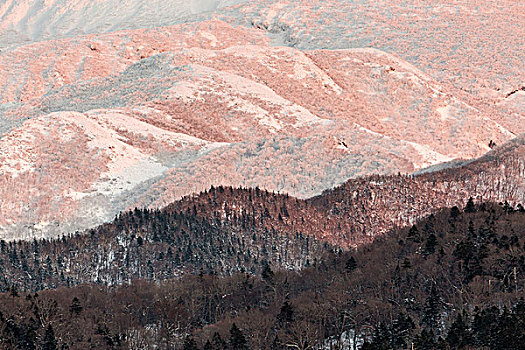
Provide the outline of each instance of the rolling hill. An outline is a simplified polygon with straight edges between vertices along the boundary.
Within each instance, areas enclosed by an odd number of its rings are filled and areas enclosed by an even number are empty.
[[[514,133],[492,120],[492,116],[451,95],[443,85],[419,69],[396,56],[376,49],[300,50],[295,48],[269,46],[270,39],[264,30],[235,26],[217,19],[156,29],[140,29],[36,43],[7,49],[0,54],[0,75],[3,87],[0,114],[0,160],[2,214],[0,225],[3,231],[19,237],[50,236],[95,226],[112,219],[118,212],[135,207],[160,208],[184,196],[216,186],[254,187],[283,192],[302,198],[314,196],[349,179],[372,174],[411,173],[429,166],[457,159],[470,159],[487,153],[490,141],[500,144],[515,137]]]

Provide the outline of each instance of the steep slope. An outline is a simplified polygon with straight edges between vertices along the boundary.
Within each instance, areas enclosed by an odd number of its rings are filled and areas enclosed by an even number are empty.
[[[425,216],[456,205],[468,212],[473,212],[474,202],[466,200],[472,196],[476,201],[505,201],[499,206],[509,214],[514,206],[521,212],[525,201],[525,139],[521,137],[496,148],[485,156],[460,166],[415,176],[375,176],[349,181],[339,187],[307,200],[294,198],[288,195],[272,193],[257,188],[241,189],[218,187],[182,199],[161,210],[136,210],[121,214],[112,222],[88,231],[52,240],[0,241],[0,269],[3,273],[2,286],[4,290],[14,285],[24,289],[35,290],[93,282],[111,284],[128,283],[136,279],[161,280],[201,271],[208,273],[229,274],[240,271],[259,273],[266,262],[287,269],[300,269],[321,260],[329,251],[359,247],[400,226],[410,226]]]
[[[14,286],[20,289],[38,291],[44,289],[75,285],[85,283],[100,283],[108,285],[119,285],[140,279],[160,281],[197,272],[225,275],[241,272],[259,273],[266,263],[286,269],[301,269],[334,250],[328,243],[319,241],[309,233],[288,230],[286,225],[278,225],[274,213],[274,206],[294,202],[288,197],[275,195],[261,191],[249,191],[226,189],[227,193],[235,193],[234,197],[238,206],[256,207],[261,209],[261,213],[254,211],[243,211],[242,215],[230,214],[226,207],[224,215],[211,204],[202,206],[202,200],[225,193],[225,189],[221,188],[208,193],[204,193],[192,204],[199,207],[187,207],[182,210],[136,210],[121,214],[112,222],[88,231],[51,240],[15,241],[10,242],[0,241],[0,290],[6,290]],[[208,213],[206,219],[200,214],[203,209]],[[290,214],[282,214],[287,218]]]
[[[422,3],[416,0],[346,1],[337,0],[323,1],[280,1],[248,2],[244,6],[223,11],[226,17],[264,28],[278,37],[277,41],[303,50],[320,49],[341,49],[369,47],[396,54],[424,71],[442,84],[448,92],[471,105],[516,134],[525,132],[525,115],[520,105],[508,103],[508,94],[523,86],[525,79],[525,67],[521,48],[525,45],[525,31],[522,24],[525,19],[525,7],[523,3],[510,0],[485,2],[482,6],[475,0],[463,1],[459,4],[446,4],[438,0]]]
[[[355,247],[372,240],[397,226],[406,226],[411,225],[420,218],[435,212],[442,208],[456,206],[464,207],[471,197],[477,202],[484,201],[503,202],[507,201],[513,205],[525,203],[525,137],[521,136],[497,148],[480,158],[462,165],[433,172],[410,176],[401,175],[383,176],[372,176],[349,180],[342,185],[310,199],[300,200],[284,195],[263,196],[258,205],[249,204],[257,197],[252,190],[220,190],[214,189],[198,196],[189,196],[168,206],[167,210],[183,211],[192,209],[200,217],[240,217],[245,214],[268,218],[270,227],[285,232],[299,232],[344,248]]]
[[[421,69],[445,86],[447,91],[481,111],[516,134],[524,132],[525,116],[521,107],[508,100],[509,94],[521,88],[525,81],[522,48],[525,44],[523,24],[525,4],[511,0],[479,2],[474,0],[463,1],[459,4],[446,4],[438,0],[422,3],[416,0],[346,1],[339,0],[319,1],[293,1],[271,0],[252,1],[234,0],[149,1],[129,0],[124,3],[113,0],[49,0],[44,2],[6,0],[0,8],[0,47],[16,46],[29,42],[76,36],[82,34],[104,33],[133,28],[152,28],[190,21],[198,22],[211,19],[219,19],[248,28],[259,28],[267,32],[274,44],[292,46],[302,50],[359,48],[368,47],[396,54]]]
[[[525,202],[525,137],[521,136],[499,147],[480,158],[459,166],[409,177],[405,176],[380,176],[348,181],[343,185],[310,200],[311,204],[328,210],[337,223],[341,220],[347,222],[347,231],[333,232],[337,238],[352,236],[357,232],[365,236],[374,236],[388,231],[394,226],[404,226],[412,224],[419,217],[430,214],[439,208],[457,205],[463,206],[470,197],[480,201],[508,202],[514,205]]]
[[[179,51],[188,48],[221,49],[239,45],[266,45],[270,39],[265,37],[263,31],[239,27],[234,27],[226,22],[215,20],[211,20],[185,25],[178,25],[154,29],[126,31],[100,35],[79,36],[74,38],[37,43],[6,49],[0,52],[0,77],[3,89],[0,93],[0,103],[17,103],[40,97],[54,89],[69,84],[120,73],[132,64],[159,53]]]
[[[112,219],[119,211],[138,206],[162,207],[188,194],[204,190],[213,185],[246,186],[286,192],[302,198],[313,196],[350,178],[372,174],[410,173],[424,167],[457,158],[469,159],[486,153],[490,139],[499,144],[515,136],[482,113],[447,93],[440,84],[413,66],[392,55],[369,49],[301,51],[284,47],[269,47],[261,30],[243,28],[215,20],[192,25],[179,25],[160,29],[128,31],[41,43],[10,49],[0,55],[4,103],[0,109],[1,153],[0,181],[6,185],[2,190],[2,215],[0,226],[13,237],[52,235],[93,226]],[[50,52],[47,56],[39,57],[38,52]]]
[[[520,137],[495,149],[477,160],[458,166],[414,176],[399,175],[383,176],[373,176],[350,180],[341,186],[325,192],[321,195],[307,200],[295,198],[288,195],[272,193],[257,188],[245,189],[236,189],[220,186],[199,194],[186,197],[169,205],[161,211],[162,215],[174,215],[178,218],[183,214],[198,222],[209,222],[212,228],[214,224],[234,227],[233,231],[250,237],[252,228],[259,232],[271,232],[278,236],[297,235],[309,237],[344,248],[355,247],[368,242],[397,226],[411,225],[418,219],[442,208],[457,205],[463,208],[471,197],[477,202],[481,201],[508,202],[513,206],[525,202],[525,137]],[[142,230],[142,226],[124,230],[121,225],[115,223],[109,226],[102,226],[97,230],[105,232],[102,236],[112,237]],[[4,237],[11,240],[16,238],[27,239],[34,237],[34,231],[22,236],[6,232]],[[152,224],[148,223],[144,229],[148,237],[153,237]],[[93,246],[101,246],[100,241]]]
[[[26,0],[6,0],[0,7],[0,47],[19,45],[23,43],[75,36],[83,34],[111,32],[115,30],[155,27],[186,21],[198,14],[215,10],[222,7],[241,3],[245,0],[170,0],[166,1],[152,0],[147,2],[134,0],[125,2],[114,0],[52,0],[43,2]]]

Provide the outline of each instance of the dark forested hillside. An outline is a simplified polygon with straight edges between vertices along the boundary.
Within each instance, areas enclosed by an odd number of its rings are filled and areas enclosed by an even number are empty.
[[[479,160],[457,168],[415,176],[375,176],[349,181],[341,186],[309,200],[303,200],[258,189],[234,189],[230,187],[216,187],[202,193],[184,198],[161,210],[136,210],[122,214],[111,223],[64,239],[27,242],[0,242],[0,289],[5,290],[13,286],[28,290],[75,285],[79,283],[98,282],[111,285],[129,282],[134,279],[162,280],[178,276],[183,272],[227,274],[244,271],[258,274],[266,261],[283,268],[297,269],[307,266],[331,249],[329,245],[346,249],[366,243],[396,227],[411,225],[420,217],[454,205],[464,206],[470,193],[479,199],[504,200],[506,194],[513,205],[522,201],[525,195],[524,182],[519,182],[525,174],[521,156],[525,138],[521,137],[495,150]]]
[[[519,300],[525,293],[525,214],[521,203],[524,198],[523,137],[468,165],[415,176],[375,176],[354,180],[309,201],[261,190],[218,187],[180,200],[161,210],[137,209],[118,215],[112,223],[55,240],[0,241],[0,316],[0,343],[4,349],[73,349],[96,348],[167,349],[337,349],[400,349],[465,348],[520,349],[524,343],[525,303]],[[479,202],[486,199],[502,203]]]
[[[257,219],[251,222],[258,227],[271,228],[285,232],[301,232],[343,248],[354,248],[364,243],[371,242],[376,236],[386,233],[395,227],[410,226],[418,219],[431,214],[442,208],[465,205],[471,196],[476,203],[484,201],[501,202],[507,201],[513,205],[525,202],[525,134],[497,148],[478,159],[455,167],[417,175],[372,176],[350,180],[343,184],[316,197],[306,200],[301,200],[256,189],[235,189],[219,187],[197,196],[189,196],[169,206],[168,210],[191,212],[202,218],[215,217],[221,220],[236,220],[247,216]],[[256,218],[265,218],[264,222]]]
[[[478,159],[457,166],[411,176],[396,175],[390,176],[372,176],[364,178],[352,179],[337,187],[309,200],[309,204],[326,211],[334,223],[343,229],[332,231],[332,241],[338,244],[356,246],[390,230],[394,227],[412,225],[416,219],[432,214],[441,208],[456,206],[464,206],[471,196],[477,202],[508,202],[514,205],[525,202],[525,134],[515,139],[500,146]]]
[[[128,283],[136,279],[158,281],[181,276],[184,272],[195,273],[214,273],[222,275],[238,272],[259,273],[267,263],[286,269],[299,269],[310,265],[332,249],[330,245],[319,241],[307,231],[292,230],[286,223],[290,220],[285,203],[296,203],[295,199],[256,190],[226,190],[231,193],[246,193],[246,198],[238,196],[237,205],[253,208],[250,212],[230,215],[225,206],[222,212],[213,211],[212,202],[208,207],[207,216],[197,215],[199,200],[215,197],[226,191],[222,187],[201,194],[192,206],[179,211],[172,208],[151,211],[138,209],[119,215],[113,222],[84,233],[53,240],[16,241],[10,242],[0,241],[0,290],[5,291],[11,288],[34,291],[91,282],[109,285]]]
[[[353,349],[437,349],[461,348],[480,349],[522,349],[525,342],[525,252],[525,213],[522,207],[468,202],[464,208],[444,209],[418,222],[414,226],[396,230],[356,250],[331,253],[300,271],[281,270],[275,263],[265,265],[259,276],[239,272],[226,277],[213,274],[189,275],[159,283],[134,281],[131,285],[116,287],[88,285],[29,294],[15,290],[0,295],[0,338],[4,348],[41,349],[69,348],[194,349],[320,349]],[[124,227],[145,214],[124,215],[117,220]],[[151,240],[152,229],[143,239],[142,246]]]

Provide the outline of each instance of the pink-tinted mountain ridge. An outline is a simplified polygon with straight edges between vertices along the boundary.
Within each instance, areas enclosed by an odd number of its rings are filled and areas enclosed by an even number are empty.
[[[390,7],[391,14],[369,11],[361,6],[362,17],[355,15],[353,4],[330,2],[321,6],[313,2],[294,4],[261,1],[234,5],[225,3],[209,7],[215,11],[204,14],[188,11],[194,22],[161,27],[146,21],[144,26],[155,28],[120,31],[12,46],[0,52],[0,204],[2,232],[10,237],[52,234],[98,224],[111,218],[121,210],[136,206],[160,207],[189,194],[217,185],[248,186],[289,193],[303,198],[316,195],[351,178],[372,174],[409,173],[453,159],[471,159],[487,153],[490,140],[500,145],[524,131],[520,89],[504,92],[520,83],[522,61],[516,60],[519,28],[510,21],[505,28],[483,27],[481,35],[491,29],[510,44],[493,56],[494,64],[473,53],[469,60],[493,68],[479,72],[469,63],[459,76],[460,60],[444,40],[434,40],[439,32],[452,34],[463,25],[450,12],[452,8],[429,4],[427,9],[412,3]],[[454,11],[473,14],[477,26],[489,17],[505,18],[520,5],[505,3],[491,13],[468,2]],[[415,37],[403,34],[413,21],[404,18],[425,18],[426,31],[411,30]],[[457,45],[479,47],[479,41],[467,32]],[[487,80],[493,83],[502,80],[505,87],[488,94]],[[64,16],[72,16],[84,5],[80,2],[64,11]],[[446,28],[437,24],[446,17],[452,24]],[[345,22],[345,16],[355,16],[354,20]],[[436,54],[447,60],[446,68]],[[418,46],[407,43],[416,39]]]

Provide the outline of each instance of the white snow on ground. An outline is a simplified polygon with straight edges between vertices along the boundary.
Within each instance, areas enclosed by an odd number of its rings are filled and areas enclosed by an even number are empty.
[[[452,118],[451,113],[452,106],[448,105],[445,105],[447,106],[437,108],[436,110],[440,115],[442,120],[446,120]]]
[[[459,100],[455,97],[452,97],[451,100],[453,103],[459,106],[463,106],[468,109],[475,111],[479,113],[477,117],[479,119],[489,123],[490,124],[500,132],[505,135],[510,139],[515,137],[516,135],[502,126],[502,125],[495,121],[489,118],[487,115],[480,113],[478,109],[473,107],[469,105],[463,101]],[[487,147],[483,147],[488,150],[489,148]]]
[[[216,0],[191,0],[190,3],[190,10],[192,14],[197,14],[202,12],[206,12],[215,10],[218,6],[220,1]]]
[[[159,128],[148,123],[144,122],[125,114],[125,112],[120,110],[103,110],[93,110],[86,113],[90,118],[97,119],[99,124],[102,123],[104,124],[113,130],[125,130],[130,133],[136,134],[145,137],[154,137],[155,139],[163,141],[173,146],[179,146],[204,145],[209,142],[186,134],[172,132]]]
[[[82,129],[90,139],[88,145],[93,148],[103,149],[110,159],[107,165],[108,169],[94,185],[87,192],[73,192],[65,194],[75,199],[80,199],[89,195],[102,194],[112,196],[116,195],[132,188],[142,182],[154,177],[161,175],[167,168],[156,162],[153,158],[148,155],[144,154],[138,149],[125,143],[126,140],[113,129],[105,124],[103,118],[97,118],[97,111],[91,115],[74,112],[59,112],[51,114],[51,118],[60,118]]]
[[[224,98],[229,98],[234,94],[239,94],[251,99],[257,98],[277,106],[281,106],[283,113],[295,118],[298,121],[293,125],[296,127],[300,127],[305,125],[324,124],[328,121],[313,114],[307,109],[288,100],[282,97],[276,93],[269,87],[237,75],[225,72],[219,72],[220,76],[228,87],[228,91],[223,92]]]
[[[316,350],[322,350],[343,349],[347,349],[352,350],[361,347],[365,340],[359,335],[355,336],[355,330],[344,331],[339,337],[334,336],[326,339],[323,343],[318,345],[313,348]]]
[[[418,152],[421,157],[420,161],[416,162],[413,162],[414,168],[419,169],[424,168],[434,164],[450,161],[454,159],[450,157],[432,150],[430,147],[413,142],[404,140],[397,140],[401,143],[412,147]],[[391,137],[373,131],[359,125],[355,124],[357,129],[378,137],[383,138],[392,139]]]
[[[203,31],[199,33],[201,36],[209,40],[210,40],[210,46],[212,47],[216,47],[218,43],[218,41],[217,37],[213,34],[212,33]]]
[[[108,169],[94,185],[86,192],[73,192],[66,194],[70,197],[77,199],[92,195],[100,194],[108,196],[115,196],[132,189],[143,182],[161,175],[169,168],[162,165],[155,157],[145,153],[140,149],[126,143],[127,139],[117,131],[123,131],[156,139],[177,146],[196,146],[200,148],[219,147],[224,144],[216,145],[201,139],[184,134],[171,132],[159,128],[126,115],[118,110],[96,110],[85,113],[65,112],[57,113],[57,117],[60,117],[81,128],[91,139],[89,146],[103,149],[110,158]]]
[[[395,63],[396,67],[402,68],[402,69],[415,75],[419,78],[426,81],[432,81],[431,77],[426,74],[422,71],[411,64],[389,53],[373,48],[351,48],[349,49],[335,50],[340,52],[355,53],[363,53],[386,58],[390,61]],[[346,59],[351,60],[351,58],[349,57]]]
[[[264,67],[275,73],[281,72],[271,65],[271,60],[267,61],[266,57],[274,58],[278,61],[285,57],[287,57],[292,60],[294,65],[293,70],[288,76],[298,80],[302,80],[306,78],[319,80],[326,87],[337,94],[341,94],[343,90],[326,72],[318,67],[304,52],[295,50],[289,47],[269,48],[264,46],[254,45],[245,45],[241,46],[233,46],[223,50],[226,54],[243,57],[250,59],[255,59]]]
[[[416,143],[405,141],[412,147],[420,154],[421,158],[418,162],[413,162],[415,168],[418,169],[424,168],[439,163],[447,162],[453,160],[453,158],[447,156],[432,150],[430,147]]]
[[[325,71],[321,69],[309,58],[302,52],[299,53],[295,52],[296,53],[294,65],[294,77],[298,79],[311,78],[315,77],[321,80],[322,84],[326,87],[330,87],[332,91],[339,95],[344,91]]]
[[[507,98],[508,101],[517,100],[521,100],[525,99],[525,91],[524,91],[521,90],[514,93],[508,97]]]
[[[200,79],[190,82],[178,84],[174,86],[170,89],[171,97],[177,97],[186,102],[197,101],[203,101],[205,94],[211,93],[221,98],[226,103],[229,108],[233,107],[242,112],[253,115],[255,119],[259,121],[259,124],[269,127],[270,131],[280,130],[285,122],[287,117],[293,118],[292,126],[296,128],[318,124],[328,124],[332,122],[319,117],[313,114],[307,109],[284,98],[279,95],[267,86],[258,83],[235,74],[222,71],[218,71],[208,67],[199,65],[192,65],[194,72]],[[280,114],[284,115],[282,120],[277,120],[274,116],[270,116],[268,112],[263,108],[255,104],[253,101],[258,99],[280,107]]]
[[[25,172],[34,170],[32,147],[36,136],[29,130],[40,129],[37,121],[29,121],[21,128],[16,129],[5,135],[4,135],[0,141],[0,174],[7,173],[14,177],[16,177]]]
[[[108,173],[97,183],[93,187],[93,194],[100,194],[112,197],[116,196],[126,191],[131,190],[136,186],[148,180],[162,175],[168,168],[157,162],[154,157],[148,157],[121,170],[118,174],[112,173]]]
[[[172,86],[168,91],[170,98],[175,98],[180,99],[184,102],[204,101],[204,99],[198,96],[199,88],[194,82],[190,81],[182,81]]]

